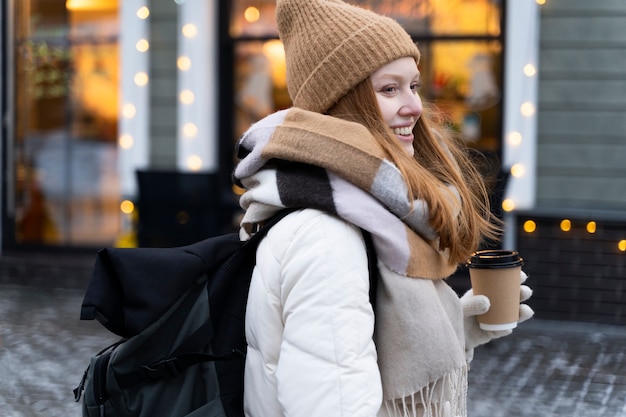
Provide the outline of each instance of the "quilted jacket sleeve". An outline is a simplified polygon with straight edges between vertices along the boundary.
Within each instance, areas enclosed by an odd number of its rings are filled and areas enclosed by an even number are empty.
[[[261,267],[266,290],[276,294],[283,328],[276,358],[274,380],[276,397],[284,416],[293,417],[376,416],[382,400],[382,390],[373,340],[374,316],[369,299],[369,278],[366,253],[362,235],[359,229],[332,216],[311,210],[304,210],[281,221],[263,243],[271,253],[263,254],[276,259],[276,266],[269,268]],[[269,275],[276,272],[274,268],[280,270],[277,285],[273,290]],[[268,354],[262,353],[267,363]]]

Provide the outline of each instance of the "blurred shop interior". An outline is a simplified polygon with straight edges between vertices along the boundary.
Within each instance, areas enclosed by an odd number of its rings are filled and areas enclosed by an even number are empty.
[[[122,195],[119,170],[120,140],[119,123],[122,112],[119,97],[122,78],[130,76],[136,85],[149,83],[147,74],[121,73],[120,35],[125,30],[120,19],[121,0],[13,0],[11,32],[13,60],[12,83],[13,122],[8,147],[12,176],[6,190],[7,210],[3,222],[4,248],[90,248],[106,246],[137,246],[136,224],[142,212],[136,213],[137,201]],[[418,43],[421,53],[422,99],[436,105],[451,128],[459,132],[467,143],[491,161],[492,174],[498,171],[502,145],[503,49],[504,0],[350,0],[354,3],[397,19]],[[251,124],[270,113],[290,106],[285,80],[284,52],[278,37],[274,16],[275,2],[268,0],[215,2],[222,27],[219,31],[218,86],[201,90],[216,95],[219,126],[217,138],[204,138],[218,141],[220,178],[228,178],[235,162],[233,151],[236,140]],[[222,204],[220,210],[235,214],[237,189],[226,188],[232,195],[221,199],[235,204]],[[188,220],[178,209],[176,221],[183,226]],[[204,236],[221,233],[222,229],[198,231]],[[137,54],[149,53],[148,48],[137,43]],[[144,7],[145,19],[151,20],[148,1]],[[180,100],[194,100],[195,91]]]

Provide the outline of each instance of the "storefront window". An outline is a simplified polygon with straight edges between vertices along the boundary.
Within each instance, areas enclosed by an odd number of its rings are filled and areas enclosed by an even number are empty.
[[[500,150],[502,79],[501,1],[488,0],[353,0],[349,2],[395,18],[415,38],[422,54],[420,66],[424,88],[421,93],[422,99],[435,105],[450,126],[461,134],[471,147],[497,155]],[[229,32],[235,47],[235,140],[243,133],[251,123],[276,110],[289,107],[290,103],[285,83],[284,54],[278,35],[274,16],[276,3],[271,0],[258,0],[254,2],[238,0],[232,5]]]
[[[500,35],[501,10],[500,0],[348,0],[349,3],[392,17],[400,23],[412,36],[419,37],[442,36],[470,36],[483,35],[496,36]],[[260,0],[252,1],[236,0],[234,4],[231,17],[230,32],[231,36],[235,38],[243,36],[266,36],[277,35],[277,26],[274,18],[275,8],[275,0]]]
[[[117,146],[118,70],[119,66],[117,0],[22,0],[14,2],[14,79],[15,107],[14,132],[15,196],[15,244],[72,246],[110,245],[115,240],[119,225],[119,196],[117,166]]]

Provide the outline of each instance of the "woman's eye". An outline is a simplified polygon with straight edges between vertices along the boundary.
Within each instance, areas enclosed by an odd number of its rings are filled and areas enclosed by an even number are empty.
[[[393,93],[398,89],[394,86],[388,86],[382,89],[386,93]]]
[[[420,82],[416,82],[411,85],[411,90],[415,92],[419,92],[420,91],[422,87],[422,83]]]

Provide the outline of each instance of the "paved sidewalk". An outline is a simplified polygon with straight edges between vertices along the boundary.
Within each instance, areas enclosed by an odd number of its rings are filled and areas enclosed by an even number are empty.
[[[477,349],[470,373],[469,404],[469,417],[626,417],[626,328],[589,324],[545,321],[534,319],[521,325],[512,335]],[[82,415],[80,405],[73,401],[72,389],[77,385],[92,354],[117,339],[96,322],[81,322],[78,318],[83,294],[80,290],[31,288],[11,285],[0,285],[0,417],[69,417]]]

